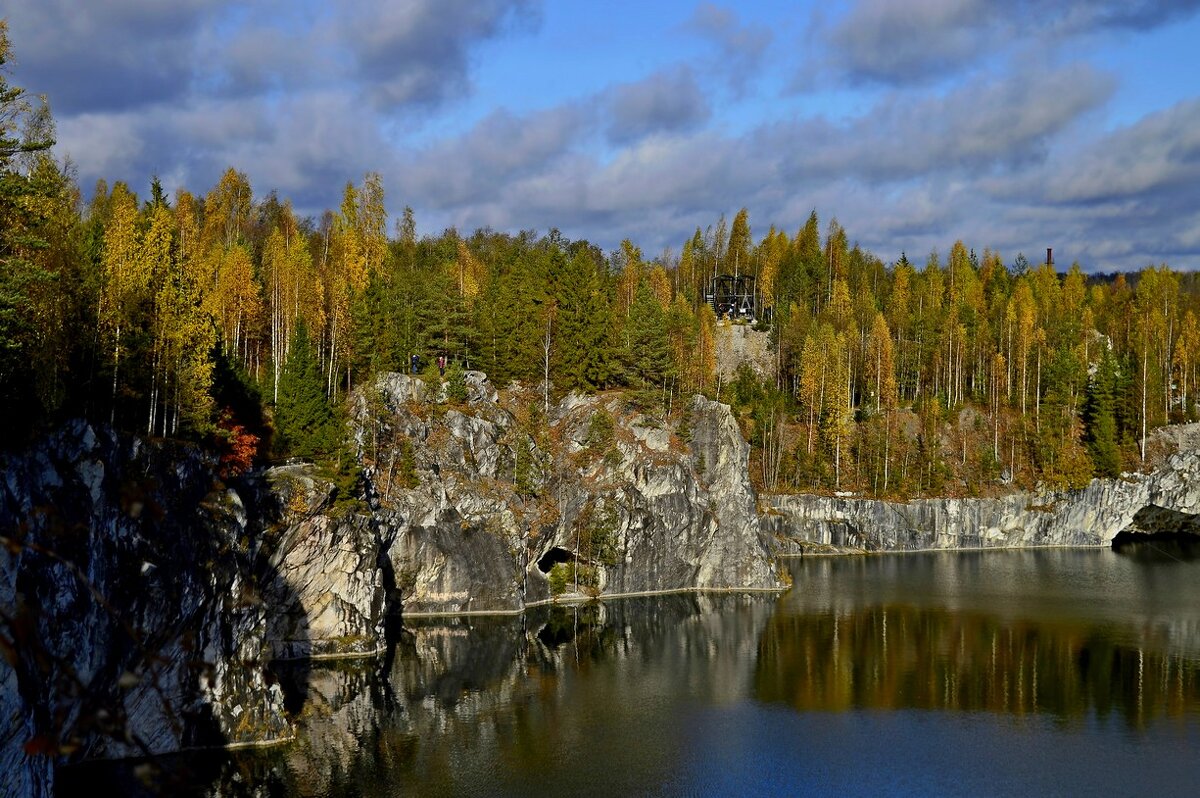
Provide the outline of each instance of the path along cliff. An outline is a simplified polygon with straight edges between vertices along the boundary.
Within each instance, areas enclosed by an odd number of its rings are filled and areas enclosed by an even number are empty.
[[[668,421],[641,410],[626,395],[570,396],[550,405],[535,391],[495,391],[483,373],[469,372],[458,387],[387,373],[354,395],[351,427],[363,472],[360,503],[336,512],[333,485],[308,464],[285,465],[231,480],[221,479],[215,458],[191,446],[138,440],[78,421],[0,463],[0,643],[0,771],[13,795],[51,795],[56,764],[83,759],[164,753],[196,746],[260,745],[289,739],[295,706],[275,676],[275,661],[373,655],[383,649],[386,616],[518,612],[534,603],[663,591],[773,591],[788,587],[777,557],[812,551],[868,551],[1056,545],[1105,545],[1117,534],[1200,528],[1200,453],[1183,449],[1153,473],[1092,482],[1084,491],[1012,495],[997,499],[927,499],[901,503],[828,497],[756,495],[748,476],[749,449],[728,406],[697,396]]]

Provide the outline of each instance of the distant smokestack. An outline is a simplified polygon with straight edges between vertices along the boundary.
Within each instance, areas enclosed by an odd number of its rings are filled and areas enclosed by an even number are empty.
[[[1046,261],[1048,265],[1053,266],[1054,264],[1052,251],[1052,247],[1048,247],[1047,252]]]

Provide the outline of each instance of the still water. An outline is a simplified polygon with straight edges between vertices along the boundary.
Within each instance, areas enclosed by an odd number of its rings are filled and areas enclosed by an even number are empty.
[[[293,705],[303,719],[301,740],[270,752],[168,762],[166,770],[187,775],[198,794],[275,796],[612,795],[962,794],[971,795],[1121,794],[1194,795],[1200,792],[1200,562],[1160,546],[1123,555],[1107,550],[1004,551],[797,559],[788,563],[795,583],[788,595],[688,595],[620,600],[578,608],[546,608],[514,618],[408,620],[387,656],[372,662],[291,672]]]

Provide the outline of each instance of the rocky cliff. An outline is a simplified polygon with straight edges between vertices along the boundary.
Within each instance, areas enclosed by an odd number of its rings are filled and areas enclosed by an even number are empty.
[[[147,443],[75,422],[23,455],[4,457],[0,493],[0,654],[0,767],[7,795],[49,795],[56,762],[162,753],[198,746],[257,745],[290,737],[282,693],[268,665],[274,658],[375,650],[382,635],[383,595],[378,542],[369,519],[350,515],[336,520],[323,513],[331,489],[306,468],[281,469],[262,478],[227,482],[218,478],[216,459],[190,446]]]
[[[728,407],[698,396],[667,422],[619,394],[568,397],[547,407],[538,393],[514,388],[498,394],[481,373],[469,371],[464,384],[432,386],[406,375],[386,374],[354,396],[351,426],[363,472],[358,508],[334,510],[334,487],[311,466],[295,463],[234,480],[220,479],[215,458],[192,447],[120,436],[77,421],[26,452],[0,460],[0,714],[0,769],[12,794],[50,794],[56,762],[174,751],[193,746],[258,745],[289,737],[289,714],[304,702],[281,689],[276,661],[371,655],[383,650],[385,616],[400,609],[409,620],[429,614],[510,613],[547,601],[677,590],[780,590],[786,585],[774,557],[814,550],[860,551],[1106,544],[1118,534],[1200,528],[1200,452],[1186,448],[1152,473],[1100,481],[1078,492],[1019,494],[997,499],[928,499],[904,503],[810,496],[757,496],[748,478],[748,445]]]
[[[683,440],[677,430],[626,405],[625,395],[571,396],[546,410],[535,393],[508,392],[502,401],[480,372],[467,374],[466,398],[455,407],[441,403],[420,380],[397,374],[382,375],[371,390],[359,393],[355,417],[373,514],[390,542],[388,557],[405,614],[514,611],[561,594],[609,595],[680,589],[781,589],[756,518],[755,497],[747,476],[748,448],[728,408],[697,396],[690,406]]]
[[[727,407],[697,397],[688,409],[686,429],[672,428],[632,408],[622,396],[569,397],[545,413],[532,396],[513,390],[502,401],[481,373],[471,373],[457,404],[417,379],[391,373],[357,396],[353,427],[365,472],[359,506],[334,512],[334,486],[307,464],[286,465],[238,479],[221,479],[215,458],[191,446],[138,440],[76,421],[31,449],[0,461],[0,641],[5,645],[0,671],[0,771],[13,794],[51,794],[56,762],[170,752],[196,746],[258,745],[290,737],[288,710],[298,710],[277,681],[277,661],[371,655],[382,650],[385,615],[401,607],[406,614],[516,611],[559,595],[566,597],[683,589],[782,588],[759,525],[746,469],[748,449]]]
[[[1196,516],[1200,509],[1200,452],[1184,451],[1169,457],[1163,466],[1148,474],[1127,474],[1118,479],[1094,479],[1084,490],[1023,493],[992,499],[925,499],[899,503],[863,499],[810,496],[763,496],[763,529],[771,534],[778,551],[785,553],[819,550],[877,551],[1003,547],[1108,545],[1118,534],[1133,535],[1200,529]]]

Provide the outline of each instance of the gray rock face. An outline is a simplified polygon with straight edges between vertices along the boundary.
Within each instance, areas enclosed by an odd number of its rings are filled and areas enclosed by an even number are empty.
[[[4,485],[0,493],[0,530],[12,543],[0,552],[0,611],[22,628],[15,667],[4,661],[0,671],[0,771],[11,794],[47,795],[52,789],[54,752],[101,757],[167,752],[194,745],[255,743],[289,736],[280,688],[270,684],[264,671],[268,609],[260,597],[258,574],[262,558],[248,537],[242,498],[213,480],[214,463],[187,447],[149,447],[99,431],[81,422],[68,427],[32,453],[3,461]],[[37,753],[25,755],[27,740]]]
[[[371,654],[381,652],[386,611],[383,572],[380,567],[381,543],[372,517],[355,513],[335,518],[321,512],[332,495],[332,484],[315,476],[311,465],[272,468],[266,473],[271,498],[280,505],[282,517],[277,540],[273,542],[268,560],[271,578],[264,588],[265,603],[272,608],[267,633],[273,658],[285,659],[334,657]]]
[[[686,589],[781,588],[757,522],[755,496],[747,475],[748,447],[727,407],[698,397],[691,408],[691,449],[666,426],[623,409],[623,398],[569,396],[549,411],[547,423],[527,424],[518,419],[530,411],[518,396],[511,406],[500,406],[486,382],[473,389],[467,408],[439,409],[413,400],[432,393],[404,374],[381,375],[373,392],[383,398],[383,408],[358,400],[357,434],[383,537],[392,541],[388,553],[405,614],[514,611],[552,596],[548,571],[555,562],[573,564],[590,594],[613,594]],[[395,464],[406,439],[415,465],[406,485],[397,477]],[[609,421],[603,440],[594,440],[593,419],[599,414]],[[523,401],[540,405],[532,394]]]
[[[1173,524],[1200,511],[1200,453],[1188,452],[1171,456],[1164,468],[1149,474],[1132,474],[1109,480],[1095,479],[1083,490],[1036,493],[1020,493],[998,499],[929,499],[898,503],[861,499],[842,499],[813,496],[764,496],[763,529],[774,537],[781,552],[798,552],[814,545],[839,549],[874,551],[1003,547],[1107,545],[1122,530],[1140,528],[1135,518],[1143,509],[1157,507],[1172,511]],[[1141,519],[1163,518],[1162,514],[1141,514]]]
[[[0,532],[11,544],[0,548],[0,611],[23,629],[15,667],[0,659],[0,774],[13,795],[51,795],[56,756],[98,758],[172,752],[190,746],[261,744],[291,736],[282,691],[266,670],[271,659],[378,651],[384,624],[383,570],[379,567],[380,542],[370,517],[352,515],[337,520],[324,513],[332,487],[303,466],[272,470],[266,484],[247,480],[234,489],[215,478],[215,460],[188,446],[149,445],[76,422],[25,455],[3,458],[0,491]]]

